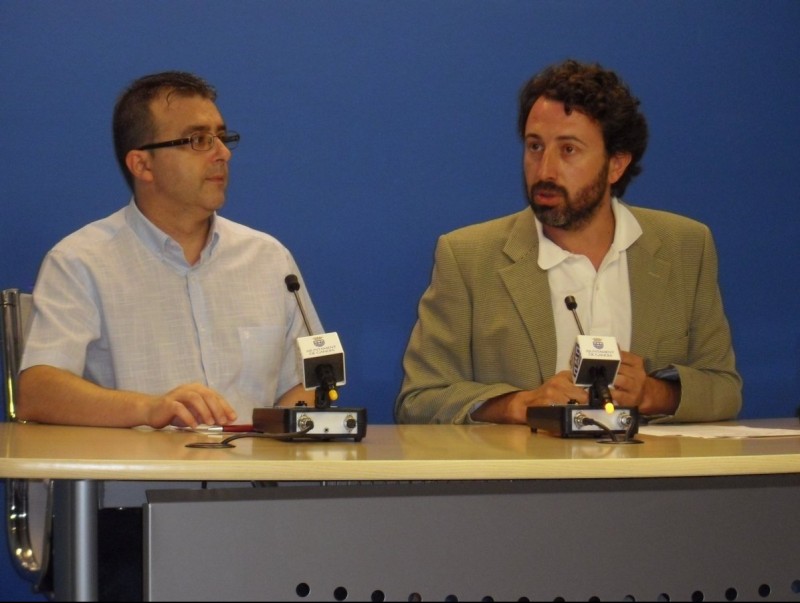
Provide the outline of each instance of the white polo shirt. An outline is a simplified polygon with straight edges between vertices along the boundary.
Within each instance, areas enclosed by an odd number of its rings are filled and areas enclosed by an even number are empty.
[[[570,369],[570,359],[579,331],[573,316],[566,306],[564,300],[567,296],[573,296],[577,303],[577,313],[586,335],[615,336],[621,349],[626,351],[630,350],[632,326],[631,298],[626,250],[642,235],[641,227],[630,211],[620,203],[617,198],[612,198],[612,207],[616,222],[613,243],[597,271],[586,256],[569,253],[544,236],[542,225],[536,218],[536,225],[540,243],[539,247],[538,266],[547,271],[555,322],[558,349],[556,371]]]

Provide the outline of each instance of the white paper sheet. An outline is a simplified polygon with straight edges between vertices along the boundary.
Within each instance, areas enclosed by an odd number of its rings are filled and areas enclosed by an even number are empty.
[[[789,436],[800,437],[800,425],[797,429],[757,428],[742,426],[729,426],[698,424],[681,424],[671,425],[661,424],[659,425],[644,425],[639,427],[638,433],[643,435],[658,436],[678,436],[702,438],[750,438],[773,437],[784,437]]]

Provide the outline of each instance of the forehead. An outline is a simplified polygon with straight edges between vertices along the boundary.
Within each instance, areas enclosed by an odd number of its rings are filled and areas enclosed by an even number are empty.
[[[151,101],[150,108],[156,130],[159,134],[167,134],[182,135],[189,131],[204,130],[216,131],[224,127],[224,122],[218,109],[213,101],[198,95],[189,96],[165,93],[158,96]]]
[[[536,100],[529,113],[526,123],[525,136],[537,136],[543,138],[571,136],[577,137],[588,143],[598,142],[603,143],[602,129],[597,121],[576,109],[567,114],[563,102],[541,97]]]

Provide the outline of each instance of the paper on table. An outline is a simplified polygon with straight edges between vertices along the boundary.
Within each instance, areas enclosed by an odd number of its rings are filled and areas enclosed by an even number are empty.
[[[680,436],[702,438],[751,438],[789,436],[800,436],[800,429],[755,428],[744,426],[730,426],[695,424],[687,424],[663,425],[648,425],[640,426],[638,432],[643,435],[660,436]]]

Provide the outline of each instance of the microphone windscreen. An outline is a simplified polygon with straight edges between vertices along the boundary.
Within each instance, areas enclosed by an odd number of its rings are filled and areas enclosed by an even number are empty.
[[[285,281],[287,288],[290,292],[295,292],[300,289],[300,285],[297,276],[293,274],[290,274],[285,277]]]

